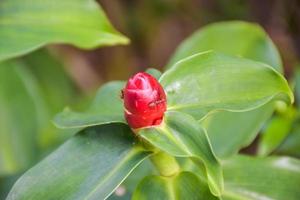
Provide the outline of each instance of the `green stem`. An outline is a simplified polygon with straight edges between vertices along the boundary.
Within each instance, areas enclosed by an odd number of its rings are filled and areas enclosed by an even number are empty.
[[[171,156],[164,152],[160,151],[149,158],[151,159],[151,160],[154,165],[162,176],[171,176],[176,174],[180,171],[180,167],[175,158]]]

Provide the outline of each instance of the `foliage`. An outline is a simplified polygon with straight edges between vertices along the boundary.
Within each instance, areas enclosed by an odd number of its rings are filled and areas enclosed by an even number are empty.
[[[26,54],[49,43],[64,43],[71,44],[83,48],[91,48],[104,45],[124,44],[128,43],[128,39],[121,35],[111,26],[101,8],[92,0],[67,0],[63,1],[23,0],[3,0],[0,5],[0,55],[0,61]]]
[[[84,48],[91,48],[108,45],[128,43],[128,39],[116,31],[110,24],[102,10],[94,0],[85,1],[81,0],[60,2],[33,0],[20,1],[16,0],[3,0],[0,5],[0,81],[0,106],[1,110],[0,115],[0,171],[1,179],[0,189],[2,197],[2,186],[6,188],[10,186],[17,175],[30,167],[68,138],[75,130],[60,130],[54,127],[51,121],[55,113],[59,111],[67,104],[77,104],[82,96],[63,68],[61,61],[44,49],[32,53],[21,58],[16,58],[51,43],[65,43]]]
[[[80,99],[73,84],[68,78],[59,61],[45,50],[36,51],[22,58],[15,58],[51,43],[65,43],[88,49],[105,45],[125,44],[129,41],[114,29],[105,16],[101,8],[92,0],[69,0],[64,2],[33,0],[5,0],[0,6],[0,91],[0,175],[12,175],[25,169],[37,162],[41,156],[73,134],[60,147],[24,173],[15,183],[7,196],[7,200],[36,199],[97,199],[118,198],[110,195],[123,183],[132,199],[285,199],[294,200],[299,199],[300,163],[299,159],[282,156],[267,156],[272,152],[298,156],[299,139],[298,110],[290,105],[295,101],[288,83],[282,74],[282,66],[280,57],[272,41],[260,27],[250,23],[237,21],[216,23],[199,30],[180,45],[171,59],[164,74],[152,69],[148,72],[155,74],[167,94],[167,108],[162,125],[143,128],[138,131],[133,132],[124,120],[120,92],[125,82],[119,81],[107,83],[99,89],[93,102],[86,110],[80,112],[66,108],[54,118],[55,125],[63,130],[58,130],[51,125],[50,120],[64,105],[73,103],[73,99]],[[243,147],[249,145],[258,135],[261,128],[276,108],[278,112],[269,122],[263,132],[258,148],[260,156],[246,156],[238,153]],[[7,187],[2,177],[0,184]],[[175,173],[166,175],[165,170]],[[156,168],[149,164],[149,159]],[[145,166],[145,170],[138,170]]]
[[[267,35],[259,25],[238,21],[231,22],[223,22],[209,25],[193,34],[192,36],[188,38],[179,46],[167,67],[171,67],[171,64],[187,56],[193,55],[195,53],[212,49],[220,51],[228,54],[240,56],[268,64],[279,72],[282,72],[282,66],[281,59],[278,52],[270,38]],[[265,105],[261,107],[247,112],[236,113],[228,112],[220,112],[210,116],[201,122],[206,128],[211,138],[216,154],[220,157],[224,157],[225,158],[234,155],[239,149],[248,145],[253,141],[258,132],[273,112],[273,105]],[[235,138],[231,137],[232,132],[235,132]],[[240,123],[240,126],[235,125]]]

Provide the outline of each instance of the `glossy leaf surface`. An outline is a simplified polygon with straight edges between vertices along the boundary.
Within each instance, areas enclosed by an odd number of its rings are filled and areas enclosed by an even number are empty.
[[[67,141],[58,149],[34,167],[27,171],[15,184],[8,196],[8,200],[12,199],[16,200],[27,199],[37,200],[44,199],[106,199],[113,191],[128,175],[139,163],[149,155],[144,149],[135,144],[132,133],[128,126],[121,124],[111,124],[107,125],[96,126],[85,129]]]
[[[266,199],[271,200],[277,200],[288,199],[295,200],[299,198],[300,194],[299,188],[300,178],[300,162],[299,160],[287,157],[273,157],[261,158],[238,155],[223,161],[222,164],[224,172],[224,185],[225,183],[224,191],[221,198],[225,200],[262,200]],[[196,165],[190,161],[186,160],[182,166],[184,170],[193,171],[201,180],[205,180],[205,169]]]
[[[198,164],[204,163],[207,173],[208,184],[213,194],[218,195],[222,194],[223,186],[223,179],[222,170],[220,164],[216,158],[212,150],[210,143],[206,134],[204,130],[192,117],[186,114],[177,112],[168,112],[165,114],[164,123],[161,125],[156,127],[141,129],[138,134],[141,137],[156,147],[174,156],[179,157],[188,157]]]
[[[176,200],[188,199],[193,200],[214,200],[219,199],[212,195],[209,190],[206,183],[202,182],[197,176],[192,173],[188,172],[182,172],[172,177],[152,176],[145,177],[138,186],[133,195],[133,200]]]
[[[66,0],[62,1],[54,0],[50,1],[38,0],[2,0],[0,6],[0,61],[25,54],[50,43],[60,43],[71,44],[86,49],[106,45],[124,44],[128,43],[128,39],[123,36],[115,30],[109,22],[103,11],[97,3],[93,0]]]
[[[261,27],[257,24],[239,21],[226,21],[212,24],[201,28],[183,42],[177,49],[171,60],[167,66],[169,68],[182,59],[197,53],[209,50],[216,50],[230,55],[234,55],[252,59],[269,64],[278,71],[282,73],[282,65],[279,53],[272,41]],[[207,130],[216,154],[220,157],[225,158],[235,154],[240,149],[250,144],[256,136],[263,125],[273,112],[273,105],[269,104],[251,111],[243,112],[239,113],[226,111],[215,113],[204,120],[205,127]]]
[[[110,123],[114,122],[118,122],[125,123],[123,112],[123,103],[121,97],[121,91],[124,87],[125,82],[115,81],[116,82],[111,82],[104,85],[99,89],[93,102],[87,110],[83,112],[77,112],[73,111],[68,108],[66,108],[63,112],[59,114],[55,117],[54,122],[58,128],[80,128],[97,125]]]
[[[289,104],[293,101],[293,95],[286,80],[283,76],[267,65],[262,63],[246,59],[226,55],[214,52],[206,52],[191,56],[177,63],[176,65],[161,76],[160,80],[167,93],[168,106],[168,110],[174,110],[189,113],[199,120],[209,113],[218,110],[241,111],[246,111],[254,109],[267,103],[273,100],[282,100]]]
[[[298,200],[300,196],[299,183],[300,185],[300,161],[293,158],[283,157],[256,158],[244,156],[237,156],[224,162],[224,173],[225,183],[224,200],[251,199],[257,199],[280,200],[285,199],[294,200]]]
[[[201,120],[201,125],[206,129],[214,151],[219,158],[225,159],[237,153],[240,149],[249,145],[254,140],[262,126],[263,126],[265,122],[271,115],[273,111],[273,102],[267,104],[260,108],[245,112],[220,112],[210,115],[202,121]]]

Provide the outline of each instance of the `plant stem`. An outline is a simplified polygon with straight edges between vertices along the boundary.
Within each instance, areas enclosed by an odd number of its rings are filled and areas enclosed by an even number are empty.
[[[180,167],[175,158],[171,156],[164,152],[160,151],[149,158],[151,159],[151,160],[154,165],[162,176],[171,176],[176,174],[180,171]]]

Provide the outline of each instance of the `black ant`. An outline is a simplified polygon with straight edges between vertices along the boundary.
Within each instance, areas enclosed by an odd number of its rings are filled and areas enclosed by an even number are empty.
[[[121,99],[124,99],[124,89],[121,90],[119,95]]]
[[[159,104],[163,103],[166,101],[163,99],[159,100],[157,100],[153,102],[151,102],[147,105],[151,108],[153,108]]]

